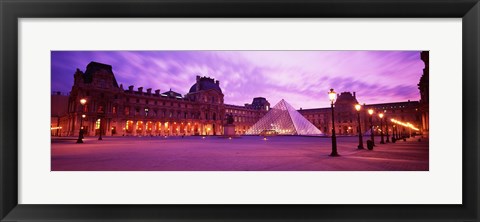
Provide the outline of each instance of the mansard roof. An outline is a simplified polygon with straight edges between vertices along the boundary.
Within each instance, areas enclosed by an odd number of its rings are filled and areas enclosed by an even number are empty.
[[[84,74],[84,83],[92,83],[93,81],[93,76],[97,73],[101,72],[105,72],[112,75],[113,79],[113,86],[118,88],[118,84],[115,78],[114,74],[112,70],[112,66],[107,64],[99,63],[100,62],[91,61],[87,66],[86,70]]]
[[[218,80],[216,83],[214,79],[207,77],[200,77],[195,84],[190,88],[189,93],[194,93],[200,91],[208,90],[213,89],[219,91],[221,94],[222,92],[222,91],[218,83]],[[199,84],[199,90],[197,90],[197,84]]]

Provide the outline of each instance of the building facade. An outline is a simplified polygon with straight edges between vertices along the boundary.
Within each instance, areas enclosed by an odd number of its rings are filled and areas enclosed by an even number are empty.
[[[422,130],[424,135],[428,135],[429,129],[429,51],[425,51],[421,52],[421,58],[425,65],[425,68],[423,69],[423,73],[421,77],[418,86],[418,90],[419,88],[421,98],[420,101],[420,107],[422,118]]]
[[[141,87],[135,88],[132,84],[125,89],[122,85],[117,83],[111,66],[95,62],[88,63],[85,73],[77,69],[74,75],[74,82],[68,99],[66,119],[62,126],[61,136],[77,136],[82,126],[85,136],[91,136],[100,134],[110,136],[159,136],[182,135],[223,135],[223,126],[226,113],[234,114],[237,134],[241,134],[266,113],[270,105],[265,98],[255,98],[252,103],[241,106],[230,105],[224,103],[224,95],[220,87],[220,82],[211,78],[197,76],[196,81],[185,96],[171,90],[161,93],[159,89],[152,92],[151,87],[145,90]],[[85,98],[87,102],[83,105],[79,102]]]
[[[69,129],[64,128],[67,124],[68,120],[67,115],[68,117],[67,107],[68,109],[68,102],[69,98],[68,95],[63,94],[60,92],[53,92],[51,96],[51,136],[58,136],[65,135],[64,131]]]
[[[359,103],[356,97],[356,93],[344,92],[337,94],[337,99],[334,104],[335,110],[335,131],[337,135],[358,135],[359,126],[358,119],[358,114],[360,114],[360,124],[362,133],[370,134],[370,114],[368,114],[368,109],[373,109],[372,122],[375,133],[379,133],[381,129],[381,120],[382,122],[382,127],[386,135],[386,126],[388,121],[389,128],[389,134],[391,134],[393,129],[391,119],[394,119],[405,123],[409,123],[416,127],[420,127],[422,122],[421,117],[421,113],[419,109],[420,105],[418,101],[412,101],[376,104],[363,104],[360,111],[356,111],[355,105]],[[326,108],[308,109],[302,109],[298,110],[303,116],[311,122],[325,134],[330,135],[332,126],[331,117],[331,107]],[[408,128],[401,126],[400,128],[400,132],[410,133]],[[379,117],[378,113],[383,113],[383,120]]]

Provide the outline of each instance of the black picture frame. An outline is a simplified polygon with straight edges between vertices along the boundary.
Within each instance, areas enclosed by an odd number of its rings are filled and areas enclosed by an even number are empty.
[[[479,130],[479,52],[480,5],[477,0],[329,0],[241,0],[145,0],[141,1],[129,0],[112,1],[74,0],[38,0],[0,0],[1,29],[0,120],[0,215],[1,221],[145,221],[191,221],[195,220],[210,221],[260,221],[264,220],[277,221],[438,221],[479,221]],[[18,204],[18,124],[18,18],[46,18],[74,18],[81,17],[100,18],[111,17],[115,18],[126,17],[212,17],[216,18],[243,17],[275,18],[280,17],[316,17],[427,18],[462,18],[463,70],[462,79],[463,167],[463,205],[457,205],[28,205]]]

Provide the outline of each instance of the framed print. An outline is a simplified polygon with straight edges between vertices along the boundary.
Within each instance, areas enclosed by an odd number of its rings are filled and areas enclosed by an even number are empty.
[[[92,2],[88,1],[2,1],[1,113],[1,198],[0,213],[2,221],[85,220],[216,220],[227,221],[288,220],[349,221],[372,220],[401,221],[478,221],[478,50],[479,1],[301,1],[238,2],[234,1],[152,1],[143,2],[125,1]]]

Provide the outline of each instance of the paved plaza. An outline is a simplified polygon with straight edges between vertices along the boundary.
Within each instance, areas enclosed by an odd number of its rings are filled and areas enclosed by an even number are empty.
[[[95,137],[86,137],[83,144],[76,144],[76,139],[69,137],[52,138],[52,171],[59,171],[403,171],[420,170],[424,171],[429,169],[428,139],[418,137],[386,144],[379,144],[380,138],[376,138],[376,145],[373,150],[357,150],[358,137],[337,137],[339,157],[330,157],[331,147],[331,138],[323,137],[277,136],[269,137],[265,140],[258,136],[245,136],[230,139],[211,136],[203,138],[198,136],[189,137],[105,137],[101,142]],[[364,142],[369,138],[365,137]]]

